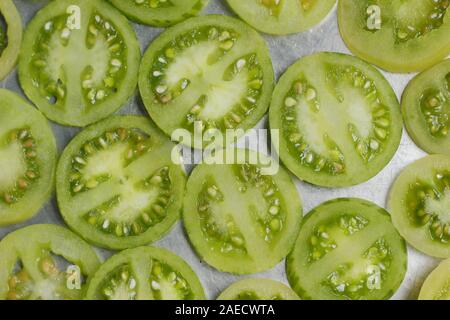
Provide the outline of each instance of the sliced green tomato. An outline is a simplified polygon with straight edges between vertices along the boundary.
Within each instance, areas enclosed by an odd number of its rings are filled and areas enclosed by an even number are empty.
[[[410,83],[403,94],[402,103],[402,110],[405,123],[409,133],[413,139],[421,148],[430,153],[446,154],[450,155],[450,136],[449,132],[450,122],[450,59],[448,59],[415,77]]]
[[[100,263],[95,252],[88,244],[68,230],[62,227],[54,225],[32,225],[11,233],[0,242],[0,300],[78,300],[84,297],[87,282],[98,268]]]
[[[264,155],[241,149],[227,149],[217,153],[217,159],[226,156],[241,160],[235,164],[206,164],[212,162],[212,158],[206,158],[204,163],[196,167],[188,180],[183,212],[184,224],[191,242],[197,252],[208,264],[221,271],[239,274],[247,274],[259,272],[272,268],[284,258],[292,248],[298,233],[302,216],[302,208],[298,193],[288,173],[282,168],[274,175],[265,175],[265,165],[271,161]]]
[[[0,89],[0,225],[6,225],[21,222],[30,218],[36,213],[49,198],[53,188],[57,153],[54,135],[45,117],[20,97],[11,91]]]
[[[158,240],[165,235],[179,218],[186,180],[182,166],[173,164],[171,154],[175,145],[148,120],[138,116],[118,116],[109,118],[86,129],[74,138],[62,154],[57,171],[57,193],[59,207],[65,220],[72,229],[87,240],[100,246],[115,249],[122,249],[146,244]]]
[[[131,19],[140,23],[158,27],[164,27],[173,25],[188,18],[195,16],[206,6],[209,0],[109,0],[111,3],[125,14]]]
[[[347,55],[335,53],[318,53],[303,58],[293,65],[281,78],[275,90],[270,111],[270,128],[280,130],[280,145],[276,146],[283,162],[297,177],[312,184],[329,187],[338,187],[354,185],[367,181],[383,169],[391,159],[399,146],[402,132],[402,122],[400,108],[395,94],[388,82],[377,70],[359,59]]]
[[[404,238],[417,249],[431,256],[442,258],[450,258],[450,156],[440,155],[432,155],[417,161],[406,168],[397,179],[390,192],[389,201],[389,206],[394,224]]]
[[[86,298],[92,300],[204,300],[205,296],[203,288],[197,276],[188,264],[181,258],[169,251],[161,248],[151,247],[141,247],[127,250],[113,256],[104,263],[95,274],[91,281],[88,289]]]
[[[75,126],[85,126],[106,117],[121,107],[134,92],[136,86],[140,57],[140,47],[133,29],[125,18],[114,7],[102,0],[61,0],[50,2],[47,6],[40,10],[29,24],[25,33],[19,64],[19,80],[26,94],[48,118],[61,124]]]
[[[357,1],[351,0],[339,0],[338,14],[339,26],[342,37],[351,51],[358,56],[391,72],[411,72],[420,71],[430,67],[450,54],[450,27],[449,0],[361,0]]]
[[[361,199],[343,198],[326,202],[313,210],[307,215],[301,227],[300,234],[295,247],[287,259],[287,275],[292,288],[297,292],[302,299],[325,300],[371,300],[386,299],[392,296],[401,284],[407,269],[407,251],[405,242],[397,232],[391,222],[389,214],[383,209],[370,202]]]
[[[419,300],[450,300],[450,259],[448,259],[443,262],[430,274],[426,280],[423,285],[419,296]]]
[[[269,104],[274,82],[274,75],[268,48],[260,35],[245,24],[236,19],[220,15],[211,15],[190,19],[169,29],[153,42],[146,53],[139,74],[139,86],[144,103],[150,115],[156,123],[166,134],[171,135],[178,129],[184,129],[193,134],[201,134],[209,129],[218,129],[223,133],[228,129],[241,129],[246,130],[256,125],[266,112]],[[175,137],[191,147],[194,142]]]
[[[244,20],[256,29],[269,34],[283,35],[301,32],[307,30],[320,23],[329,13],[335,5],[336,0],[244,0],[226,0],[231,8]]]
[[[245,279],[234,283],[222,292],[218,298],[218,300],[299,300],[299,299],[295,292],[287,286],[280,282],[269,279],[255,279]]]
[[[0,81],[15,67],[17,61],[22,40],[22,33],[23,31],[21,18],[12,0],[2,0],[0,3]],[[3,20],[5,22],[5,26],[1,25]]]

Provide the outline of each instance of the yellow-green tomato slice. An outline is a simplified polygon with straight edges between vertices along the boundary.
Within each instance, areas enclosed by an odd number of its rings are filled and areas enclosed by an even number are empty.
[[[217,299],[220,300],[299,300],[297,294],[290,288],[281,282],[269,279],[254,278],[250,278],[235,282],[223,291]]]
[[[29,226],[10,233],[0,243],[0,300],[78,300],[84,297],[87,282],[100,265],[99,259],[92,247],[70,231],[60,226],[43,224]]]
[[[82,127],[98,121],[110,115],[124,105],[136,88],[140,58],[140,47],[133,29],[126,18],[108,2],[101,0],[60,0],[52,1],[37,13],[27,26],[21,51],[19,65],[19,79],[24,92],[48,118],[61,124]]]
[[[112,4],[120,10],[131,19],[140,23],[158,27],[165,27],[173,25],[188,18],[195,16],[200,13],[209,1],[207,0],[109,0]]]
[[[450,54],[450,21],[449,2],[445,0],[357,0],[339,0],[338,14],[339,28],[343,39],[351,51],[359,57],[388,71],[401,73],[421,71],[433,65]]]
[[[409,134],[420,148],[430,153],[437,154],[445,154],[450,155],[450,136],[449,132],[450,122],[450,59],[448,59],[416,76],[409,84],[403,94],[402,101],[402,111],[407,130]]]
[[[400,233],[409,243],[417,249],[431,256],[442,258],[450,258],[450,213],[449,209],[450,199],[450,156],[442,155],[432,155],[419,160],[404,169],[391,188],[389,199],[389,209],[392,215],[393,222]]]
[[[114,249],[123,249],[147,244],[158,240],[165,235],[179,218],[186,180],[184,168],[171,160],[172,153],[176,155],[175,145],[146,118],[139,116],[114,116],[87,128],[74,138],[63,152],[57,170],[57,188],[58,204],[64,219],[71,228],[85,239],[99,246]]]
[[[54,186],[54,176],[57,154],[55,138],[47,120],[40,112],[15,93],[4,89],[0,89],[0,225],[12,224],[24,221],[34,216],[49,198]]]
[[[447,259],[440,264],[427,278],[423,285],[419,296],[419,300],[450,300],[450,259]]]
[[[206,158],[204,162],[196,167],[189,178],[184,199],[183,220],[188,236],[195,250],[204,261],[220,271],[241,274],[248,274],[260,272],[272,268],[288,254],[296,239],[302,217],[302,206],[297,190],[286,170],[281,167],[273,176],[264,171],[265,165],[270,161],[268,157],[250,150],[238,149],[226,149],[216,153],[215,159],[220,159],[224,156],[242,160],[233,164],[210,164],[214,158]]]
[[[23,30],[22,25],[22,21],[19,13],[12,0],[2,0],[0,3],[0,19],[4,18],[5,28],[0,24],[0,80],[3,80],[6,75],[9,74],[16,64],[19,54],[20,47],[22,42],[22,34]]]
[[[388,212],[374,204],[365,200],[353,198],[343,198],[329,201],[315,208],[305,217],[294,249],[287,258],[286,269],[289,282],[294,290],[302,299],[323,300],[375,300],[388,299],[396,292],[403,280],[407,269],[407,251],[406,244],[392,224]]]
[[[123,251],[111,257],[101,266],[92,279],[87,292],[87,299],[92,300],[201,300],[205,299],[204,291],[199,279],[192,269],[184,260],[173,253],[165,249],[153,247],[141,247]]]

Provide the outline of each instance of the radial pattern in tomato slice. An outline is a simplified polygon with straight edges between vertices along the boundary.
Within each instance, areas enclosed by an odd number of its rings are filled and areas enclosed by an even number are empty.
[[[108,116],[121,107],[134,92],[136,86],[140,57],[140,47],[133,29],[124,16],[104,0],[61,0],[51,2],[37,13],[27,27],[19,63],[19,78],[21,86],[27,95],[48,118],[61,124],[75,126],[85,126]]]
[[[275,90],[270,110],[270,129],[279,129],[280,143],[277,147],[282,161],[299,178],[312,184],[329,187],[338,187],[354,185],[367,181],[381,171],[389,162],[399,147],[402,131],[402,120],[398,100],[391,86],[378,70],[357,58],[342,54],[321,52],[301,59],[287,70],[280,80]]]
[[[344,198],[329,201],[312,210],[305,218],[295,248],[287,258],[287,275],[292,288],[297,292],[302,299],[325,300],[371,300],[386,299],[392,296],[401,284],[405,275],[407,266],[407,253],[406,244],[392,225],[388,212],[372,203],[359,199]]]
[[[100,265],[98,258],[94,250],[87,243],[65,228],[54,225],[32,225],[16,231],[6,236],[0,243],[0,300],[79,300],[83,298],[86,284]]]
[[[184,224],[193,247],[206,262],[221,271],[239,274],[247,274],[259,272],[272,268],[286,256],[291,249],[297,236],[302,216],[302,207],[296,188],[287,172],[282,168],[274,175],[264,174],[264,167],[262,163],[269,163],[268,158],[263,155],[241,149],[227,150],[216,153],[218,158],[234,154],[235,159],[244,159],[234,164],[208,164],[212,158],[207,158],[204,163],[196,167],[188,180],[183,212]],[[251,156],[258,161],[250,162]]]
[[[338,10],[338,16],[340,32],[347,45],[353,53],[365,60],[391,72],[410,72],[421,71],[450,55],[450,9],[448,0],[362,0],[358,1],[350,0],[340,0]]]
[[[114,116],[87,128],[74,138],[62,154],[57,171],[57,192],[59,208],[65,220],[72,229],[87,240],[100,246],[115,249],[121,249],[143,245],[158,240],[165,235],[179,218],[186,179],[183,167],[173,163],[171,157],[175,145],[146,118],[138,116]]]
[[[402,110],[405,123],[409,133],[419,147],[430,153],[442,154],[446,154],[450,155],[450,137],[449,133],[450,121],[450,59],[447,59],[417,76],[410,82],[403,95],[402,100]]]
[[[50,197],[54,184],[54,176],[57,154],[55,138],[47,120],[43,115],[19,96],[11,91],[0,89],[0,221],[0,225],[6,225],[21,222],[30,218],[37,212]]]
[[[450,196],[450,156],[442,155],[433,155],[419,160],[408,166],[399,176],[391,189],[389,197],[389,208],[392,214],[393,223],[405,239],[417,249],[429,255],[441,258],[450,258],[450,214],[449,210]]]
[[[209,129],[217,129],[224,134],[227,129],[240,129],[244,131],[256,125],[266,112],[270,101],[274,80],[274,74],[268,49],[261,36],[247,25],[236,19],[221,15],[211,15],[190,19],[167,30],[151,44],[144,57],[139,74],[139,87],[145,105],[150,115],[156,123],[166,134],[171,135],[178,129],[186,129],[193,137],[195,132],[201,134]],[[182,143],[193,146],[192,139]]]
[[[199,279],[192,269],[184,260],[173,253],[165,249],[153,247],[140,247],[123,251],[113,256],[104,263],[95,274],[89,286],[87,293],[87,299],[94,300],[201,300],[205,299],[204,291]]]

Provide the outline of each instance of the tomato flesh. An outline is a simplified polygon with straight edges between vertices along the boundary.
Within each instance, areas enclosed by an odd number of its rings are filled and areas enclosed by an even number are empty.
[[[448,59],[415,77],[410,83],[403,94],[402,103],[402,111],[406,126],[410,135],[421,148],[430,153],[442,154],[446,154],[450,155],[450,137],[449,133],[450,121],[450,59]]]
[[[447,259],[440,264],[427,278],[423,285],[419,296],[419,300],[450,300],[450,259]]]
[[[208,4],[209,0],[171,0],[167,1],[155,0],[151,1],[135,0],[109,0],[112,4],[133,20],[141,23],[158,27],[165,27],[173,25],[183,20],[197,15]]]
[[[190,240],[197,253],[209,264],[220,271],[241,274],[255,273],[266,270],[274,266],[286,256],[293,245],[299,229],[302,211],[301,203],[296,188],[287,172],[282,167],[276,175],[262,175],[262,166],[245,161],[241,164],[233,164],[227,165],[215,164],[211,165],[205,163],[201,164],[195,168],[188,180],[184,202],[183,217],[185,227]],[[248,155],[257,154],[243,149],[228,150],[217,153],[219,158],[226,153],[234,154],[241,159],[248,159]],[[266,163],[266,157],[259,154],[259,158]]]
[[[140,55],[140,47],[133,29],[125,18],[109,4],[100,0],[63,0],[51,2],[38,13],[29,24],[25,33],[19,65],[19,80],[26,94],[47,117],[61,124],[75,126],[85,126],[106,117],[121,107],[134,92],[136,86]]]
[[[419,250],[431,256],[442,258],[446,258],[450,257],[450,214],[448,209],[450,201],[450,156],[442,155],[434,155],[423,158],[408,166],[399,176],[391,189],[389,199],[389,207],[392,214],[393,223],[405,239],[412,245]]]
[[[85,284],[98,268],[100,263],[94,250],[86,243],[66,229],[55,225],[33,225],[16,231],[6,236],[0,243],[0,300],[78,300],[83,298],[84,294]],[[70,270],[76,271],[72,274]]]
[[[56,165],[56,142],[52,131],[46,119],[35,109],[16,94],[7,90],[0,89],[0,211],[0,225],[14,224],[31,218],[49,198],[54,186],[54,173]]]
[[[389,215],[385,210],[365,200],[344,198],[329,201],[312,210],[306,217],[301,227],[300,234],[294,249],[288,257],[286,267],[289,283],[302,299],[325,300],[348,300],[367,300],[386,299],[393,295],[403,280],[407,266],[407,256],[406,245],[391,223]]]
[[[8,73],[13,69],[17,61],[22,40],[22,20],[12,0],[4,0],[0,2],[0,80],[3,80]],[[5,26],[1,23],[5,21]]]
[[[271,129],[278,129],[280,134],[280,143],[277,150],[283,163],[299,178],[312,184],[329,187],[339,187],[355,185],[366,181],[374,176],[386,166],[395,153],[400,143],[402,128],[401,113],[396,95],[387,81],[377,70],[359,59],[343,54],[322,52],[302,58],[287,70],[280,80],[274,92],[269,116]]]
[[[239,0],[227,0],[230,7],[245,21],[256,29],[269,34],[280,35],[290,34],[304,31],[309,29],[322,21],[334,7],[336,0],[249,0],[245,1]]]
[[[450,54],[450,25],[449,2],[445,0],[413,0],[409,1],[397,0],[364,0],[360,1],[344,0],[339,2],[338,12],[339,28],[344,41],[352,52],[365,60],[391,72],[410,72],[421,71],[443,59]]]
[[[246,130],[256,125],[268,108],[274,80],[274,76],[268,48],[260,35],[238,20],[218,14],[190,19],[167,30],[151,44],[145,55],[140,69],[139,82],[140,91],[147,110],[158,126],[168,135],[181,128],[192,134],[197,133],[201,134],[210,129],[217,129],[224,134],[227,129],[239,129]],[[184,144],[192,146],[194,141],[183,141]],[[253,46],[247,46],[250,41]]]
[[[100,246],[115,249],[122,249],[147,244],[157,240],[167,233],[179,218],[186,177],[182,167],[171,162],[171,155],[174,145],[144,117],[134,116],[115,116],[90,127],[81,133],[71,142],[63,153],[57,171],[57,193],[59,206],[63,216],[69,226],[84,238]]]
[[[287,286],[280,282],[269,279],[264,279],[245,279],[234,283],[222,292],[218,298],[218,300],[297,300],[299,299],[295,292]]]
[[[162,248],[150,247],[140,247],[123,251],[115,255],[109,259],[101,266],[92,279],[87,292],[87,299],[94,300],[201,300],[205,299],[203,288],[197,276],[187,263],[182,259],[171,252]]]

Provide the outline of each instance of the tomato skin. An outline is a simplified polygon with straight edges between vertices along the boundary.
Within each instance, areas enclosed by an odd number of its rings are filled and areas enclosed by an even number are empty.
[[[142,8],[136,5],[127,3],[127,1],[131,2],[134,0],[109,0],[112,4],[120,10],[131,19],[139,23],[159,27],[166,27],[171,26],[188,18],[196,15],[208,4],[209,0],[178,0],[176,5],[182,8],[171,8],[173,7],[152,9],[148,8]],[[190,4],[189,8],[186,4]],[[186,3],[182,2],[186,1]]]
[[[422,100],[426,91],[439,89],[441,93],[447,91],[447,105],[450,98],[448,94],[450,87],[445,87],[446,76],[450,73],[450,58],[442,62],[423,72],[411,80],[404,92],[402,98],[402,111],[405,124],[409,134],[418,146],[427,152],[433,154],[445,154],[450,155],[450,136],[442,137],[433,136],[430,132],[430,128],[421,109],[421,104],[426,102]],[[447,119],[447,128],[450,123]],[[443,102],[444,106],[444,114],[445,112],[445,102]]]
[[[253,42],[251,48],[255,48],[259,64],[262,66],[263,74],[263,84],[261,90],[261,95],[257,103],[257,108],[251,115],[246,117],[235,129],[237,130],[242,129],[246,131],[256,125],[268,110],[275,79],[270,53],[267,45],[262,37],[254,30],[244,23],[234,18],[223,15],[211,14],[186,20],[166,30],[157,38],[151,43],[144,55],[141,64],[139,72],[139,90],[146,109],[151,118],[166,135],[170,136],[183,125],[174,120],[174,113],[177,113],[176,107],[178,106],[176,98],[171,103],[166,105],[159,102],[155,93],[149,82],[149,78],[154,63],[160,50],[178,36],[187,32],[195,28],[208,27],[214,27],[234,30],[238,33],[240,38]],[[183,140],[182,143],[187,146],[198,148],[198,146],[193,146],[193,142],[190,143]],[[169,112],[171,106],[175,111]],[[238,52],[235,57],[244,53]],[[233,54],[232,48],[229,54]],[[201,148],[207,147],[204,144]],[[194,135],[191,131],[192,138]]]
[[[7,47],[1,52],[0,59],[0,81],[4,79],[15,66],[19,55],[20,48],[22,41],[22,35],[23,31],[21,18],[12,0],[2,0],[0,3],[0,16],[4,17],[7,27],[7,31],[6,35],[8,42]]]
[[[313,232],[313,228],[330,220],[334,221],[337,216],[349,213],[360,215],[369,221],[368,226],[372,225],[373,231],[368,231],[372,236],[376,234],[385,239],[391,249],[392,255],[392,260],[384,280],[385,286],[379,290],[371,291],[367,295],[354,298],[360,300],[378,300],[389,299],[401,285],[407,270],[407,248],[406,243],[400,236],[391,223],[390,216],[387,211],[366,200],[355,198],[338,198],[324,203],[310,211],[304,218],[296,245],[286,259],[286,271],[289,283],[302,300],[348,300],[352,299],[343,295],[338,295],[325,286],[325,279],[313,279],[316,273],[321,273],[324,268],[331,269],[327,264],[345,261],[348,263],[353,264],[350,260],[351,254],[343,260],[339,256],[326,257],[334,252],[332,250],[320,259],[328,259],[322,265],[320,260],[309,262],[308,254],[310,243],[309,238]],[[365,239],[361,234],[358,239],[353,239],[354,245],[359,244]],[[355,248],[340,247],[353,253]],[[362,247],[369,248],[372,243],[366,243]],[[358,233],[354,233],[352,237],[358,237]],[[359,233],[365,233],[363,228]]]
[[[40,175],[31,185],[26,191],[23,197],[16,203],[7,206],[2,200],[0,203],[0,226],[15,224],[29,219],[36,214],[43,205],[50,197],[54,189],[54,184],[57,155],[56,141],[52,130],[46,118],[38,111],[21,97],[15,93],[4,89],[0,89],[0,129],[1,135],[5,135],[8,131],[16,129],[21,129],[14,126],[25,127],[30,127],[33,138],[36,142],[36,161],[39,167]]]
[[[336,0],[328,0],[316,1],[313,8],[310,8],[311,12],[307,12],[301,5],[301,1],[291,0],[286,0],[279,5],[283,7],[278,17],[270,14],[269,8],[264,7],[261,1],[255,0],[241,1],[243,0],[227,0],[228,6],[235,12],[245,21],[256,29],[269,34],[278,35],[287,35],[302,32],[312,28],[323,20],[335,6]]]
[[[8,283],[8,279],[12,272],[19,256],[24,261],[25,265],[34,270],[26,270],[30,273],[31,277],[39,275],[36,271],[38,267],[31,264],[36,264],[43,250],[48,250],[55,254],[63,257],[69,262],[78,266],[88,282],[100,265],[99,259],[93,248],[77,236],[65,228],[56,225],[44,224],[38,224],[22,228],[7,235],[0,243],[0,300],[4,300],[9,289]],[[87,289],[84,285],[82,289]]]
[[[338,15],[339,29],[342,37],[347,46],[354,54],[371,63],[374,64],[387,71],[399,73],[419,72],[433,65],[450,54],[450,43],[448,35],[450,32],[450,16],[448,13],[444,16],[443,23],[439,28],[421,37],[408,40],[406,44],[397,44],[394,37],[394,32],[392,24],[392,17],[399,12],[392,12],[401,1],[378,1],[381,5],[382,25],[380,30],[374,32],[365,29],[366,22],[361,15],[366,14],[364,5],[369,3],[367,0],[362,1],[344,0],[340,0],[338,7]],[[387,27],[383,24],[386,20]]]
[[[74,138],[64,151],[58,164],[57,171],[56,186],[58,205],[64,219],[71,229],[87,241],[108,249],[119,250],[144,245],[158,240],[168,233],[179,218],[186,179],[185,172],[181,165],[176,165],[171,162],[170,153],[175,145],[169,141],[165,135],[156,128],[151,120],[141,116],[113,116],[87,128]],[[147,229],[144,233],[135,236],[119,237],[114,234],[108,233],[104,233],[95,226],[91,225],[86,221],[74,214],[74,208],[71,204],[73,196],[72,197],[69,179],[69,174],[74,154],[80,149],[85,142],[103,133],[118,128],[139,129],[150,137],[154,142],[154,151],[149,151],[158,153],[158,159],[164,160],[171,171],[171,179],[173,183],[173,187],[174,197],[167,209],[167,213],[166,218],[156,225]]]
[[[150,272],[149,267],[152,263],[151,261],[155,259],[168,265],[185,278],[191,288],[192,293],[191,300],[205,300],[205,295],[204,290],[199,279],[193,270],[184,260],[167,249],[157,247],[147,246],[125,250],[112,256],[102,264],[93,277],[89,285],[86,295],[86,300],[96,300],[100,299],[98,289],[109,273],[122,264],[127,263],[133,265],[133,263],[139,263],[139,269],[135,267],[132,268],[139,280],[143,279],[147,280]],[[151,292],[150,281],[147,283],[138,283],[136,287],[140,288],[136,298],[139,300],[155,300]],[[141,265],[144,261],[145,265]]]
[[[420,159],[406,167],[397,178],[390,190],[388,201],[388,208],[391,213],[393,224],[406,241],[418,250],[428,255],[439,258],[446,258],[450,257],[450,244],[443,242],[439,242],[432,239],[430,230],[425,226],[416,225],[410,218],[412,215],[409,209],[408,193],[411,187],[421,182],[429,183],[435,181],[434,176],[439,172],[448,172],[450,168],[450,156],[444,155],[431,155],[424,158]]]
[[[269,112],[269,123],[271,129],[278,129],[280,133],[280,145],[275,145],[276,150],[285,166],[300,179],[314,185],[331,188],[354,186],[369,180],[378,174],[392,159],[400,144],[403,129],[400,108],[396,94],[387,80],[376,68],[357,58],[346,54],[327,52],[319,52],[300,59],[287,69],[280,79],[274,91]],[[389,127],[389,136],[381,153],[377,153],[371,162],[366,162],[360,157],[355,160],[356,148],[354,153],[344,157],[353,159],[343,162],[346,169],[344,173],[331,175],[327,170],[316,171],[300,162],[300,158],[292,154],[288,139],[284,137],[287,130],[284,124],[284,113],[281,109],[285,106],[285,99],[299,75],[304,75],[314,83],[319,83],[315,86],[320,100],[320,94],[328,91],[328,87],[322,85],[327,76],[322,70],[329,64],[335,64],[339,66],[351,66],[357,68],[374,82],[381,93],[381,102],[387,109],[391,116]],[[346,130],[338,133],[347,140],[339,148],[353,147],[353,142],[347,135]],[[338,109],[342,105],[335,100],[330,105]],[[341,115],[336,112],[334,122],[339,123]],[[311,68],[314,63],[315,68]],[[347,116],[345,121],[349,121]]]
[[[51,120],[65,126],[83,127],[103,119],[110,115],[122,107],[135,92],[141,55],[139,42],[133,28],[126,18],[115,8],[105,0],[61,0],[52,1],[38,12],[28,24],[24,34],[24,39],[19,58],[19,82],[27,97]],[[64,65],[66,71],[77,72],[81,74],[68,79],[64,84],[71,90],[67,90],[63,103],[58,102],[54,103],[47,97],[48,92],[42,93],[44,88],[36,87],[35,79],[31,76],[34,69],[33,60],[36,54],[35,45],[41,31],[49,20],[66,13],[67,8],[74,5],[80,7],[82,18],[84,9],[91,13],[96,9],[113,23],[124,40],[126,66],[123,78],[115,79],[121,82],[113,93],[104,100],[93,105],[88,101],[87,94],[82,91],[78,94],[70,95],[68,91],[78,92],[82,85],[81,75],[89,61],[92,65],[95,61],[90,60],[86,62],[84,55],[89,52],[85,43],[80,44],[70,40],[71,49],[78,55],[62,55],[62,60],[68,59],[68,63]],[[88,33],[88,24],[83,24],[87,19],[81,19],[82,25],[81,29],[74,31]],[[64,100],[69,96],[71,101]],[[50,65],[53,61],[47,61]],[[106,78],[107,72],[103,76]]]
[[[299,300],[299,298],[294,291],[287,286],[280,282],[269,279],[253,278],[248,278],[236,282],[232,284],[221,293],[217,299],[218,300],[294,300]]]
[[[432,271],[425,281],[421,289],[418,300],[450,300],[450,258],[442,262],[436,269]]]

